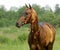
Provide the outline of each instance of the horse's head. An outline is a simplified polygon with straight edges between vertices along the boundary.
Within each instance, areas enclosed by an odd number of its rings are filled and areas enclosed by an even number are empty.
[[[16,24],[17,27],[19,27],[25,24],[31,23],[35,21],[36,12],[35,11],[31,6],[30,4],[29,7],[26,5],[26,9],[25,10],[18,20]]]

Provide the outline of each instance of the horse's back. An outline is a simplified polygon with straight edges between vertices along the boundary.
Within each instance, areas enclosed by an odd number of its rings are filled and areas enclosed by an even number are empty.
[[[55,31],[54,27],[50,24],[46,22],[44,23],[45,22],[40,22],[39,25],[44,28],[44,27],[48,27],[50,29]]]
[[[39,22],[41,23],[39,23],[42,30],[43,31],[42,34],[44,34],[46,39],[45,39],[47,44],[46,45],[50,42],[53,42],[55,38],[55,30],[53,26],[51,24],[47,23]]]

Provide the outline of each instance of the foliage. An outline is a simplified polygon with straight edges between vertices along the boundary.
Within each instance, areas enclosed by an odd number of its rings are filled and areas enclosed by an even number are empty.
[[[54,13],[51,8],[47,5],[46,7],[40,7],[39,5],[33,4],[32,6],[36,11],[38,15],[39,21],[46,22],[50,23],[56,27],[56,26],[59,27],[60,27],[60,20],[59,22],[60,18],[60,8],[58,4],[56,4]],[[4,27],[13,26],[15,25],[17,20],[20,16],[21,15],[25,8],[25,6],[21,7],[18,9],[16,7],[12,7],[9,11],[6,10],[4,6],[0,6],[0,27]]]
[[[55,9],[55,13],[56,15],[60,15],[60,9],[59,4],[56,4]]]

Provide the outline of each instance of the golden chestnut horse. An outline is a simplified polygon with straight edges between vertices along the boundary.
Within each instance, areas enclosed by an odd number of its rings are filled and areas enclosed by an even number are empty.
[[[38,17],[36,12],[31,6],[30,4],[29,7],[26,5],[26,9],[25,10],[20,17],[17,22],[16,25],[18,27],[22,26],[22,25],[30,23],[30,27],[31,29],[30,33],[28,37],[28,42],[30,49],[31,50],[52,50],[55,38],[55,30],[53,26],[48,23],[39,22],[41,23],[39,25],[38,21]]]

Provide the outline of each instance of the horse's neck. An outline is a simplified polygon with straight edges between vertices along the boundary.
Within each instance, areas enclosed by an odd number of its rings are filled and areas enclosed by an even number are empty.
[[[38,19],[37,20],[36,19],[34,23],[31,23],[31,31],[34,32],[38,31],[39,28]]]

